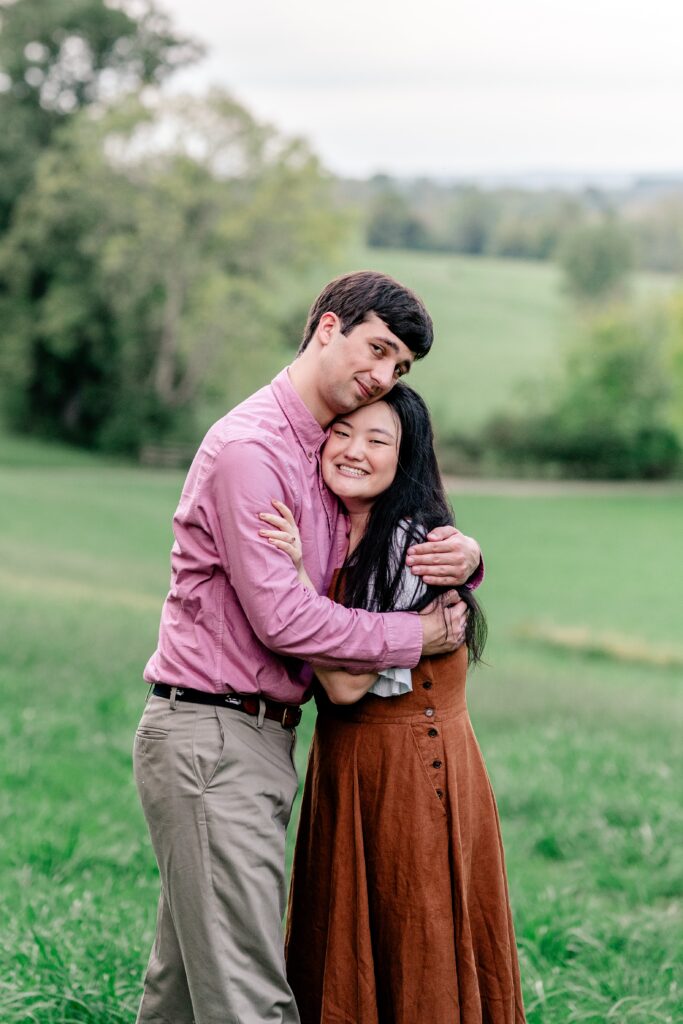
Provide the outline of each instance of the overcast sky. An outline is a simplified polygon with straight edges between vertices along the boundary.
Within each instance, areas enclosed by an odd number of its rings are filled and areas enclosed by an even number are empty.
[[[158,0],[177,26],[208,44],[209,56],[202,66],[184,74],[182,84],[195,90],[214,82],[228,87],[257,115],[288,133],[303,134],[332,171],[361,176],[375,171],[443,176],[527,172],[683,172],[683,0],[412,0],[345,0],[334,5],[315,0],[258,0],[233,4],[214,0]]]

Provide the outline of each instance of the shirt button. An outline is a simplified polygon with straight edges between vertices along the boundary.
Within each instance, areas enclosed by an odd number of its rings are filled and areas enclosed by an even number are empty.
[[[427,708],[424,713],[425,713],[425,716],[429,718],[433,717],[433,716],[435,712],[433,708]]]
[[[438,731],[434,728],[430,728],[428,731],[428,736],[433,738],[438,736]]]
[[[434,760],[432,764],[433,768],[438,769],[442,766],[442,762],[439,760]]]
[[[443,790],[439,789],[437,789],[436,792],[437,797],[440,799],[444,798],[443,797]]]
[[[306,453],[309,460],[312,459],[313,455],[314,454],[310,451]]]
[[[428,690],[432,688],[432,682],[429,680],[425,680],[422,684],[423,688]]]

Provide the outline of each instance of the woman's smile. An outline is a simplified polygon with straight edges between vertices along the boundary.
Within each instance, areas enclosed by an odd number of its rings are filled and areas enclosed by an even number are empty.
[[[368,471],[357,467],[354,467],[343,464],[337,464],[335,468],[342,474],[354,477],[362,477],[368,475]]]

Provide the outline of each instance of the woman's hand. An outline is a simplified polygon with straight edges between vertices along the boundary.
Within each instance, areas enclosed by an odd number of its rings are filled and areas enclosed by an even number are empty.
[[[268,513],[264,512],[259,514],[259,518],[274,528],[270,529],[263,528],[259,530],[259,535],[268,538],[268,542],[286,552],[290,557],[297,570],[300,578],[304,582],[302,574],[304,574],[302,546],[299,531],[291,511],[285,504],[273,498],[272,505],[278,510],[279,514]]]

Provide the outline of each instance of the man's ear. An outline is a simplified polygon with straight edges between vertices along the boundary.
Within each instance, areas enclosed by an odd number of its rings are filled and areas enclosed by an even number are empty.
[[[321,315],[318,325],[316,329],[316,334],[321,345],[326,346],[331,342],[339,331],[341,324],[339,317],[331,311],[327,311]]]

